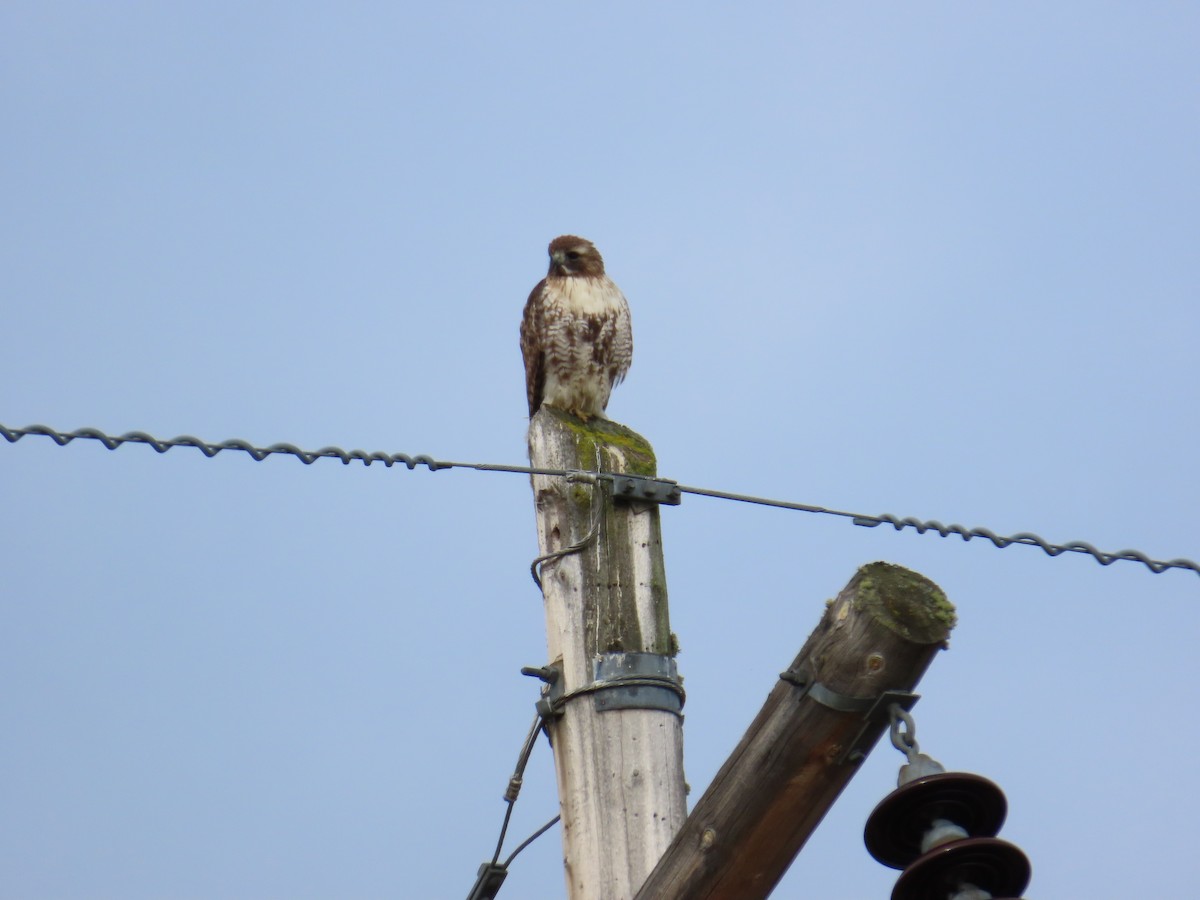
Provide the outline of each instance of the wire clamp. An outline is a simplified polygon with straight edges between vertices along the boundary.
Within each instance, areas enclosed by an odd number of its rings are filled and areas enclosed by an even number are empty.
[[[467,900],[494,900],[508,873],[506,865],[485,862],[479,868],[476,881]]]
[[[623,474],[612,474],[612,492],[615,500],[640,501],[669,505],[681,505],[682,496],[678,483],[670,480]]]

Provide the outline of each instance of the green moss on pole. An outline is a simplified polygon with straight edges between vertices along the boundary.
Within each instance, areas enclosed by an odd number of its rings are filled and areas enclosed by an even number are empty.
[[[957,621],[955,608],[937,585],[920,574],[896,565],[884,562],[874,562],[861,567],[849,583],[855,587],[854,603],[860,609],[869,613],[883,626],[906,639],[919,644],[934,644],[946,642]]]

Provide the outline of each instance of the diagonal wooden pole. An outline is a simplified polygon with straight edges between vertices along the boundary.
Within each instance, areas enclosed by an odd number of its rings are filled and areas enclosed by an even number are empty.
[[[658,505],[614,499],[611,484],[535,475],[532,480],[541,555],[540,575],[544,595],[550,665],[561,673],[550,694],[560,715],[549,722],[559,792],[567,889],[569,900],[629,900],[682,826],[686,813],[679,693],[673,687],[675,646],[670,632]],[[604,419],[585,422],[545,406],[531,420],[528,440],[533,467],[655,475],[656,463],[651,446],[635,432]]]
[[[955,611],[937,586],[917,573],[882,562],[861,567],[826,612],[791,666],[782,674],[748,731],[715,777],[658,865],[636,894],[637,900],[761,900],[769,895],[888,724],[887,707],[894,700],[902,703],[948,638],[955,621]]]

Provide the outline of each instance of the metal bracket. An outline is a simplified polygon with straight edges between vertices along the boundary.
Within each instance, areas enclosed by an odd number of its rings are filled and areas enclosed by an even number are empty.
[[[867,712],[876,703],[876,697],[857,697],[836,692],[822,683],[815,681],[805,670],[788,669],[780,673],[779,679],[803,689],[802,699],[806,695],[822,705],[839,712]]]
[[[562,709],[559,701],[564,693],[562,685],[561,670],[551,664],[543,667],[530,666],[522,667],[521,674],[531,677],[536,677],[545,684],[539,699],[535,704],[535,708],[544,721],[562,715]]]
[[[592,694],[596,710],[646,709],[667,711],[681,717],[685,696],[674,658],[668,655],[639,652],[614,652],[603,654],[595,661],[593,681],[567,692],[564,688],[560,670],[555,666],[523,667],[521,673],[544,681],[545,686],[535,707],[544,720],[560,717],[567,703],[586,694]]]
[[[840,764],[861,762],[887,726],[890,718],[889,709],[894,704],[909,712],[920,698],[919,694],[905,691],[891,690],[881,693],[864,716],[861,728],[853,740],[849,743],[846,751],[839,760]]]
[[[813,682],[808,689],[807,696],[824,706],[839,712],[865,713],[872,709],[876,702],[876,697],[857,697],[836,692],[820,682]]]
[[[595,708],[599,711],[626,709],[642,709],[661,710],[680,715],[685,698],[675,659],[669,655],[640,652],[613,652],[603,654],[595,663],[595,683],[589,687],[594,694]]]
[[[670,480],[620,474],[612,474],[612,489],[614,499],[651,502],[668,505],[681,505],[682,496],[678,483]]]
[[[890,719],[889,710],[892,704],[896,704],[906,711],[910,710],[920,698],[919,694],[897,690],[887,690],[874,697],[858,697],[840,693],[815,680],[804,670],[789,669],[779,674],[780,679],[803,689],[802,697],[806,696],[826,707],[838,712],[862,714],[862,725],[839,759],[838,764],[862,762]]]

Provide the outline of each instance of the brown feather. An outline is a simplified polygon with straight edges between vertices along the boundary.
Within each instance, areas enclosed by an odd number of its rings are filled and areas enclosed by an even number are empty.
[[[541,298],[546,286],[546,280],[542,279],[532,290],[525,306],[520,331],[520,343],[525,369],[529,414],[531,418],[541,406],[545,381],[544,360],[539,338],[543,324],[543,309]]]

